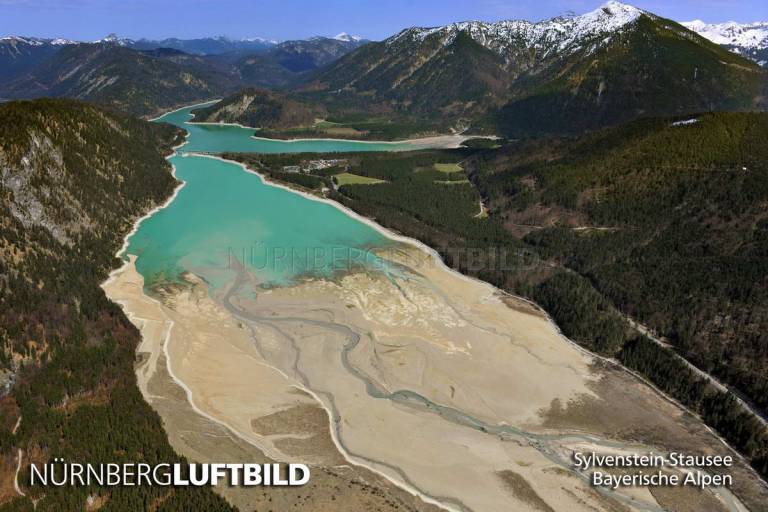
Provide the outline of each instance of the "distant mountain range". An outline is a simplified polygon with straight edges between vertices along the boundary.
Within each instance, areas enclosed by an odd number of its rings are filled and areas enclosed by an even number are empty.
[[[541,22],[503,21],[497,23],[463,22],[440,27],[407,29],[381,42],[366,45],[325,67],[305,89],[315,95],[324,90],[327,101],[360,105],[378,104],[378,108],[449,120],[459,126],[469,121],[513,137],[555,133],[572,133],[618,123],[649,115],[671,115],[697,111],[765,109],[768,74],[754,63],[724,49],[675,22],[618,2],[609,2],[596,10],[576,17],[560,17]]]
[[[124,46],[144,50],[160,48],[171,48],[198,55],[216,55],[233,52],[252,52],[265,51],[277,47],[294,44],[306,41],[314,41],[332,40],[344,43],[350,43],[354,46],[368,41],[361,37],[342,32],[333,37],[317,36],[303,40],[296,40],[280,41],[256,37],[252,38],[234,39],[223,36],[192,39],[167,38],[160,40],[141,39],[136,40],[120,38],[113,34],[98,42],[114,41]]]
[[[0,86],[18,76],[22,75],[32,69],[42,61],[57,52],[60,48],[73,42],[61,39],[44,39],[10,36],[0,38]]]
[[[148,115],[182,103],[232,94],[247,87],[280,88],[294,93],[301,104],[344,114],[408,117],[450,128],[494,131],[512,138],[557,133],[577,133],[645,116],[672,115],[715,110],[760,110],[767,107],[768,73],[746,57],[759,61],[765,48],[765,25],[689,23],[687,27],[618,1],[611,1],[581,16],[559,17],[535,23],[515,19],[491,23],[472,21],[428,28],[409,28],[381,42],[372,42],[347,34],[281,42],[256,39],[233,40],[222,37],[196,39],[132,40],[111,35],[93,44],[65,40],[12,37],[0,39],[0,97],[69,96],[104,104],[139,115]]]
[[[122,40],[122,44],[131,48],[148,50],[160,48],[170,48],[180,50],[190,54],[205,55],[214,55],[238,51],[263,51],[271,48],[278,44],[276,41],[259,38],[240,39],[236,40],[221,36],[192,39],[169,38],[158,40],[141,39],[136,41],[130,40]]]
[[[763,67],[768,66],[768,22],[762,22],[742,24],[735,22],[731,22],[716,24],[708,24],[700,20],[682,23],[686,27],[713,42],[754,60]]]
[[[261,40],[231,40],[224,38],[211,38],[192,40],[169,39],[157,41],[122,39],[112,35],[96,42],[86,43],[57,39],[10,37],[0,39],[0,98],[26,98],[44,96],[65,96],[91,101],[138,115],[154,114],[160,110],[184,103],[221,96],[249,86],[280,87],[297,83],[307,73],[327,64],[366,43],[362,38],[341,34],[334,38],[316,37],[307,40],[276,42]]]
[[[104,38],[93,41],[82,41],[58,38],[59,39],[31,37],[13,36],[0,37],[0,48],[12,47],[17,45],[46,48],[75,44],[90,43],[109,43],[140,50],[151,50],[161,48],[170,48],[197,55],[217,55],[226,53],[247,51],[252,52],[265,51],[280,45],[299,42],[304,40],[279,41],[257,37],[250,38],[234,39],[224,36],[184,39],[177,38],[151,39],[142,38],[137,40],[120,37],[116,34],[110,34]],[[333,37],[316,36],[306,40],[333,40],[345,43],[356,43],[361,44],[368,41],[364,38],[343,32]]]
[[[0,96],[12,98],[24,98],[50,96],[82,99],[138,115],[154,113],[159,109],[216,96],[231,88],[231,82],[227,73],[220,73],[203,58],[171,50],[174,54],[159,54],[145,53],[109,43],[68,44],[54,54],[38,63],[35,67],[16,79],[6,83],[0,92]]]

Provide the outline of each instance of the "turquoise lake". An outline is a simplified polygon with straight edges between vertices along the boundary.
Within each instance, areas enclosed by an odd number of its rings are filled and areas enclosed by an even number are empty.
[[[407,144],[384,144],[326,140],[290,142],[252,139],[253,130],[229,126],[203,126],[186,124],[191,117],[189,107],[166,115],[156,120],[173,123],[187,129],[190,134],[187,141],[169,161],[176,167],[176,177],[186,183],[172,202],[141,223],[136,233],[130,237],[126,253],[138,256],[136,264],[148,287],[158,281],[177,279],[181,272],[189,271],[207,280],[214,289],[230,281],[239,265],[246,265],[263,285],[287,284],[304,275],[328,275],[351,268],[387,268],[387,264],[370,252],[370,248],[390,246],[392,242],[370,226],[351,217],[329,204],[311,199],[281,188],[265,184],[259,176],[243,170],[239,165],[202,156],[188,155],[192,151],[220,152],[227,151],[242,151],[266,153],[401,150],[414,148]]]

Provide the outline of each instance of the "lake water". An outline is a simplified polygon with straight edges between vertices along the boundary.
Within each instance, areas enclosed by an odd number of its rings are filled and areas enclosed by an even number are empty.
[[[287,190],[265,184],[259,176],[245,171],[237,164],[200,156],[188,155],[192,151],[220,152],[241,151],[265,153],[355,151],[394,151],[414,148],[407,144],[386,144],[328,140],[291,142],[253,139],[253,130],[230,126],[204,126],[185,123],[191,118],[190,107],[166,115],[157,119],[184,127],[190,134],[187,142],[170,160],[176,169],[176,177],[186,183],[170,204],[144,221],[130,240],[125,254],[137,254],[137,269],[144,277],[148,288],[158,281],[176,280],[182,272],[189,271],[203,278],[216,288],[233,279],[238,264],[248,266],[263,285],[285,284],[308,274],[328,276],[335,272],[362,267],[391,269],[368,249],[387,246],[392,242],[370,226],[351,217],[329,204],[313,200]]]

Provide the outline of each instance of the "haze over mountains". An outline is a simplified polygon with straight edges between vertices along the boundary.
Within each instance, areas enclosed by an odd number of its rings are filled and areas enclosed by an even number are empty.
[[[137,115],[148,115],[182,103],[221,96],[247,86],[282,87],[296,83],[304,74],[326,64],[365,43],[362,38],[341,34],[335,38],[315,37],[307,40],[278,42],[259,39],[233,40],[221,37],[190,40],[169,39],[158,41],[124,39],[111,35],[97,42],[84,43],[60,39],[29,38],[13,36],[0,39],[0,98],[27,98],[44,96],[71,97],[106,105]]]
[[[698,21],[685,26],[625,4],[612,1],[582,16],[560,17],[536,23],[514,20],[491,23],[471,21],[430,28],[408,28],[382,42],[372,42],[347,34],[278,43],[258,38],[236,40],[220,37],[194,39],[132,40],[111,35],[92,44],[58,39],[7,37],[0,40],[0,97],[15,98],[46,96],[74,97],[103,104],[138,115],[148,115],[183,103],[228,95],[247,87],[292,89],[306,100],[323,104],[331,111],[381,112],[437,121],[447,128],[461,129],[471,126],[513,137],[550,133],[570,133],[622,122],[641,116],[678,114],[709,110],[744,110],[765,108],[767,74],[756,65],[735,52],[759,61],[766,46],[764,25],[706,25]]]
[[[58,46],[74,44],[101,43],[111,43],[135,49],[146,50],[161,48],[171,48],[198,55],[212,55],[238,51],[255,51],[266,50],[284,43],[289,43],[294,40],[282,41],[258,37],[234,39],[224,36],[220,36],[186,39],[175,38],[153,39],[142,38],[138,39],[124,38],[112,33],[103,38],[92,41],[84,41],[59,38],[51,38],[29,37],[14,35],[0,37],[0,45],[27,45],[35,47]],[[333,37],[315,36],[308,39],[332,39],[344,42],[367,42],[365,38],[343,32]]]

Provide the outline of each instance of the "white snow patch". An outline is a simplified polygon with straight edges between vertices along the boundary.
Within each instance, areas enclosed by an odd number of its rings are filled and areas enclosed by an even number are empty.
[[[691,125],[695,124],[699,122],[699,119],[695,118],[684,120],[674,122],[670,125],[674,127],[675,127]]]
[[[39,46],[43,45],[47,41],[37,38],[26,37],[16,36],[6,36],[1,38],[0,37],[0,41],[10,42],[13,43],[18,44],[18,43],[31,45],[32,46]]]
[[[391,45],[403,41],[423,41],[434,34],[438,34],[443,45],[449,45],[454,41],[460,32],[465,32],[476,42],[489,49],[503,55],[514,49],[522,47],[540,50],[544,57],[558,53],[569,54],[585,46],[583,42],[595,39],[597,44],[607,44],[612,34],[633,23],[643,15],[651,15],[633,6],[610,0],[598,9],[580,16],[570,17],[559,17],[537,23],[521,20],[507,20],[491,23],[476,21],[459,22],[440,27],[421,28],[417,27],[407,29],[386,40],[386,44]]]
[[[760,50],[768,48],[768,22],[760,22],[741,24],[733,21],[716,24],[708,24],[700,20],[693,20],[695,21],[681,23],[682,25],[715,43],[721,45],[729,45],[743,48]]]
[[[362,37],[354,35],[349,34],[345,32],[342,32],[333,37],[333,39],[341,41],[350,42],[354,42],[361,41]]]
[[[274,45],[278,44],[278,41],[273,39],[267,39],[260,37],[252,37],[250,38],[246,38],[242,39],[242,41],[247,42],[259,42],[261,43]]]
[[[133,40],[126,38],[121,38],[112,32],[111,34],[110,34],[104,38],[92,42],[95,43],[104,43],[115,44],[121,46],[131,46],[134,42]]]

